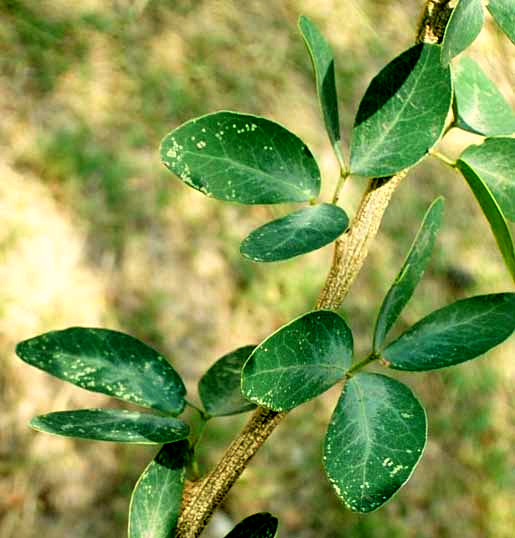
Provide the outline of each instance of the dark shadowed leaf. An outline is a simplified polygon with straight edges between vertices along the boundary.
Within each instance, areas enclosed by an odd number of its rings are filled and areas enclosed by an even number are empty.
[[[318,205],[306,207],[264,225],[250,233],[243,241],[240,248],[242,255],[255,261],[262,262],[270,262],[288,259],[320,248],[330,243],[339,237],[348,228],[348,218],[344,210],[335,205],[326,203]]]
[[[439,45],[421,44],[408,49],[386,66],[371,82],[360,104],[354,125],[352,135],[350,168],[353,174],[381,177],[391,175],[419,161],[440,138],[451,103],[452,94],[450,68],[443,68],[440,63],[440,49]]]
[[[509,39],[515,44],[515,2],[512,0],[489,0],[487,7],[497,24]]]
[[[437,234],[441,225],[444,201],[440,196],[431,205],[426,213],[405,261],[400,271],[385,298],[380,309],[375,328],[373,345],[374,351],[378,352],[382,346],[387,334],[399,316],[402,310],[411,297],[424,272],[432,252]]]
[[[95,440],[142,444],[159,444],[175,442],[186,438],[190,432],[187,424],[178,419],[131,411],[115,409],[82,409],[80,410],[55,412],[33,418],[30,424],[36,430],[57,435]]]
[[[313,64],[316,82],[317,92],[322,113],[327,132],[331,143],[335,149],[340,164],[342,164],[343,160],[338,143],[340,139],[340,133],[337,94],[335,80],[335,70],[333,54],[327,41],[318,29],[308,17],[301,16],[298,23]]]
[[[397,369],[415,371],[423,371],[451,366],[480,356],[509,337],[515,329],[515,293],[501,293],[473,297],[459,301],[433,312],[418,322],[385,348],[382,356],[391,363],[390,367]]]
[[[277,534],[278,520],[269,513],[257,513],[242,520],[225,538],[275,538]]]
[[[251,353],[255,348],[255,346],[245,346],[223,356],[212,365],[201,378],[198,385],[199,394],[204,407],[208,414],[212,416],[225,416],[248,411],[255,408],[255,404],[248,401],[243,397],[241,390],[241,375],[243,366]]]
[[[471,145],[460,155],[460,160],[468,165],[481,179],[487,186],[496,200],[505,216],[511,221],[515,221],[515,138],[492,138],[486,140],[480,145]]]
[[[164,445],[156,456],[146,468],[140,477],[133,491],[130,504],[128,538],[169,538],[175,529],[180,510],[185,472],[189,450],[189,444],[186,440]]]
[[[161,161],[184,182],[208,196],[223,200],[251,204],[267,204],[308,201],[318,196],[320,188],[320,173],[315,159],[302,140],[279,124],[257,116],[226,111],[221,111],[190,120],[169,133],[161,143]]]
[[[134,337],[115,331],[102,329],[74,327],[65,330],[49,332],[22,342],[17,345],[16,352],[22,360],[59,378],[91,391],[103,393],[124,400],[172,414],[179,414],[184,408],[185,387],[180,377],[167,360],[154,350]]]
[[[442,44],[441,57],[442,65],[447,66],[454,57],[466,49],[476,38],[480,32],[484,21],[484,17],[482,5],[482,0],[459,0],[451,15],[447,24]]]
[[[515,132],[515,114],[495,85],[485,74],[476,62],[468,57],[463,57],[453,68],[455,103],[457,114],[457,125],[462,129],[487,136],[509,135]]]
[[[369,373],[359,373],[348,380],[334,412],[325,438],[324,465],[327,475],[339,498],[353,511],[369,512],[378,508],[390,499],[410,477],[424,450],[427,434],[426,418],[424,409],[408,387],[398,381],[382,375]]]
[[[511,233],[505,218],[499,205],[496,199],[486,184],[478,174],[463,161],[459,160],[456,165],[468,183],[489,223],[502,256],[508,269],[515,281],[515,252]]]
[[[319,310],[305,314],[279,329],[258,346],[250,356],[243,369],[242,382],[242,390],[246,397],[257,404],[278,411],[288,410],[322,393],[343,378],[351,362],[353,346],[352,333],[344,320],[337,314],[331,311]]]

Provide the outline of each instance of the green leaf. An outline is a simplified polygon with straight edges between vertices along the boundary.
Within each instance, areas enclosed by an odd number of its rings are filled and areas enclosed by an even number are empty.
[[[494,197],[491,191],[483,180],[466,162],[459,160],[456,165],[468,183],[489,223],[502,256],[508,269],[515,281],[515,252],[511,233],[505,218],[497,201]]]
[[[404,52],[385,67],[371,82],[360,104],[353,128],[350,167],[353,174],[378,177],[389,176],[419,161],[438,140],[443,132],[447,115],[451,105],[452,90],[450,69],[442,67],[440,63],[440,46],[431,44],[419,44]]]
[[[228,538],[273,538],[277,535],[278,521],[276,518],[269,513],[264,512],[255,514],[244,519],[225,537]]]
[[[509,135],[515,132],[515,114],[495,85],[485,74],[476,62],[470,58],[464,56],[453,68],[455,103],[457,114],[457,126],[465,130],[487,136]]]
[[[447,66],[454,57],[466,49],[476,38],[479,34],[483,25],[484,17],[481,0],[459,0],[450,17],[446,27],[442,44],[441,55],[441,61],[443,66]]]
[[[465,163],[481,178],[497,201],[501,209],[508,219],[515,222],[515,138],[493,138],[485,140],[481,145],[471,145],[460,155],[460,160]]]
[[[186,468],[189,454],[189,444],[186,440],[174,443],[164,445],[156,456],[146,468],[140,477],[133,491],[130,504],[128,538],[169,538],[174,531],[179,516]]]
[[[315,74],[317,93],[326,129],[331,143],[335,149],[339,161],[341,166],[343,161],[338,143],[340,139],[340,132],[338,106],[337,94],[335,80],[335,70],[333,54],[328,43],[322,34],[309,18],[302,16],[299,19],[298,24],[311,58]]]
[[[515,3],[511,0],[489,0],[487,8],[500,28],[511,41],[515,44]]]
[[[253,352],[244,366],[242,378],[242,389],[245,396],[250,400],[261,406],[277,411],[289,410],[322,393],[343,378],[351,363],[353,344],[352,333],[344,320],[334,312],[326,310],[318,310],[303,315],[282,327],[260,344]]]
[[[303,202],[317,197],[320,190],[320,173],[314,157],[302,140],[279,124],[257,116],[227,111],[221,111],[190,120],[169,133],[161,143],[161,161],[185,183],[210,197],[247,204],[272,204],[286,202]]]
[[[250,233],[243,241],[240,248],[242,255],[255,261],[262,262],[270,262],[288,259],[320,248],[330,243],[339,237],[348,228],[348,218],[345,212],[339,207],[332,204],[325,203],[319,205],[306,207],[264,225]]]
[[[102,329],[75,327],[59,331],[52,331],[24,341],[17,345],[16,352],[22,360],[59,378],[88,390],[105,394],[146,407],[150,407],[171,414],[180,414],[185,406],[185,387],[180,377],[168,361],[153,349],[135,338],[120,332]]]
[[[359,373],[348,380],[331,419],[326,436],[323,462],[327,475],[339,498],[353,511],[368,512],[375,510],[389,500],[408,480],[421,457],[426,443],[427,429],[425,410],[408,387],[398,381],[382,375],[369,373]]]
[[[245,346],[225,355],[215,362],[206,372],[199,381],[198,388],[199,394],[204,407],[208,414],[212,416],[225,416],[245,412],[255,408],[255,404],[251,403],[244,398],[241,391],[241,374],[243,366],[250,355],[256,346]]]
[[[34,417],[30,422],[30,426],[39,431],[62,436],[94,440],[141,444],[159,444],[175,442],[186,438],[190,432],[187,424],[175,418],[164,417],[146,413],[115,409],[82,409],[71,411],[60,411]]]
[[[477,296],[461,300],[433,312],[418,322],[385,348],[382,356],[391,363],[390,368],[413,371],[424,371],[451,366],[480,356],[509,337],[515,329],[515,293],[501,293],[488,295]]]
[[[374,351],[379,352],[387,334],[399,316],[403,308],[407,304],[423,274],[432,253],[436,237],[441,225],[444,201],[440,196],[431,204],[424,217],[423,221],[411,246],[405,261],[400,271],[382,303],[376,323],[373,344]]]

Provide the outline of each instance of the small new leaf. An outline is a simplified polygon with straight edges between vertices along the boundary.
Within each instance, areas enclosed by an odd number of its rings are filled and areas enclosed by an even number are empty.
[[[515,281],[515,251],[511,233],[503,213],[498,202],[485,182],[480,175],[465,162],[460,159],[456,165],[469,185],[490,225],[499,249],[507,267],[514,281]]]
[[[348,218],[344,210],[335,205],[326,203],[318,205],[305,207],[264,225],[250,233],[243,241],[240,247],[242,255],[254,261],[261,262],[270,262],[288,259],[320,248],[330,243],[339,237],[348,228]]]
[[[411,476],[424,450],[427,434],[427,423],[424,409],[408,387],[398,381],[382,375],[369,373],[360,373],[348,379],[331,419],[326,435],[323,461],[326,473],[339,498],[353,511],[370,512],[377,509],[390,499]]]
[[[184,408],[185,402],[184,397],[186,390],[181,378],[167,360],[156,351],[137,339],[121,332],[104,329],[75,327],[59,331],[52,331],[24,341],[17,345],[16,352],[19,357],[29,364],[43,370],[56,377],[88,390],[103,393],[127,401],[175,415],[180,414]]]
[[[131,411],[115,409],[84,409],[72,411],[60,411],[38,416],[32,419],[30,426],[39,431],[57,435],[93,440],[140,444],[157,444],[170,443],[184,439],[189,435],[189,428],[187,424],[178,419]]]
[[[246,518],[239,523],[234,528],[225,538],[275,538],[277,534],[278,524],[278,520],[269,513],[264,512],[255,514]]]
[[[450,17],[446,27],[441,50],[441,59],[442,65],[446,67],[454,57],[469,47],[479,34],[483,25],[484,19],[484,15],[481,0],[459,0]]]
[[[442,67],[440,63],[440,46],[430,44],[419,44],[405,51],[386,66],[371,82],[359,106],[352,134],[350,168],[352,173],[364,176],[383,177],[391,175],[418,162],[439,139],[443,131],[447,115],[451,105],[452,91],[450,69]]]
[[[255,405],[244,398],[241,391],[241,375],[243,366],[251,353],[255,348],[255,346],[245,346],[225,355],[216,361],[206,372],[199,381],[198,388],[200,398],[205,409],[210,416],[225,416],[244,412],[254,409]]]
[[[337,159],[342,167],[343,161],[341,151],[338,145],[340,138],[339,116],[337,94],[335,80],[335,70],[333,54],[328,43],[322,34],[309,18],[301,16],[298,23],[301,32],[312,61],[315,74],[317,93],[326,129],[331,143],[336,153]]]
[[[250,356],[244,367],[242,377],[242,389],[245,396],[257,404],[276,411],[284,411],[294,408],[302,403],[319,395],[343,378],[351,363],[353,344],[352,333],[344,320],[335,311],[319,310],[305,314],[279,329],[258,346]]]
[[[140,477],[133,491],[130,504],[128,534],[128,538],[169,538],[175,529],[180,511],[185,473],[189,452],[189,444],[186,440],[174,443],[165,444],[146,468]]]
[[[473,359],[483,354],[509,337],[515,329],[515,293],[501,293],[471,297],[454,303],[435,311],[419,321],[385,348],[382,355],[390,363],[390,368],[413,371],[426,371],[450,366]]]
[[[511,41],[515,44],[515,3],[511,0],[489,0],[487,8],[500,28]]]
[[[444,203],[443,198],[439,197],[431,204],[424,217],[423,221],[411,246],[405,261],[400,271],[388,292],[381,306],[376,323],[373,342],[373,348],[375,352],[379,352],[387,334],[399,316],[403,308],[407,304],[423,274],[430,258],[441,223]]]
[[[279,124],[261,117],[227,111],[221,111],[190,120],[169,133],[162,141],[160,150],[162,162],[185,183],[206,195],[222,200],[247,204],[273,204],[287,202],[305,202],[317,197],[320,189],[320,173],[314,157],[302,140]]]
[[[515,114],[495,85],[485,74],[476,62],[470,58],[464,56],[453,68],[454,89],[455,97],[455,106],[457,114],[457,126],[465,130],[487,136],[509,135],[515,132]]]

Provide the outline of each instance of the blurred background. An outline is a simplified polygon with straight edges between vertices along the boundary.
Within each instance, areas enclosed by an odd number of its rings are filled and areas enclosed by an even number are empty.
[[[32,432],[26,425],[33,415],[55,410],[122,405],[103,396],[68,385],[22,363],[12,352],[17,341],[51,330],[76,325],[118,328],[159,349],[186,379],[191,399],[196,401],[196,382],[204,370],[219,356],[239,346],[257,343],[280,325],[312,307],[330,263],[331,247],[287,262],[259,266],[239,256],[239,241],[253,228],[283,213],[285,208],[247,207],[213,201],[184,186],[159,164],[158,145],[165,133],[191,117],[222,109],[256,113],[280,122],[301,136],[317,156],[324,178],[326,200],[332,191],[338,171],[319,116],[310,60],[295,24],[300,13],[310,16],[327,36],[335,53],[342,128],[347,141],[357,105],[371,77],[387,62],[412,44],[422,2],[289,0],[238,2],[234,0],[1,0],[0,5],[0,531],[1,538],[124,537],[131,489],[156,449],[72,440]],[[486,357],[445,371],[400,376],[427,406],[430,435],[426,453],[410,481],[388,505],[367,516],[349,513],[333,494],[320,465],[323,434],[338,396],[338,387],[290,413],[239,480],[204,536],[222,538],[239,519],[258,511],[270,511],[279,517],[281,538],[456,538],[512,538],[515,502],[513,384],[514,338]],[[386,290],[399,269],[427,205],[439,194],[446,196],[446,217],[429,270],[398,325],[401,330],[435,308],[466,296],[513,289],[486,222],[461,177],[428,158],[398,189],[367,261],[342,310],[354,332],[358,358],[369,351],[374,318]],[[470,51],[514,104],[515,51],[488,18],[485,29]],[[204,470],[214,463],[247,418],[238,415],[210,422],[199,459]],[[366,183],[357,177],[344,188],[341,203],[352,216]],[[452,157],[477,137],[451,131],[440,147]]]

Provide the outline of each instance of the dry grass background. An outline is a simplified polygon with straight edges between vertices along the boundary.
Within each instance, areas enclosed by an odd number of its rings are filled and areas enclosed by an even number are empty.
[[[2,538],[123,537],[131,488],[154,450],[72,440],[35,433],[25,425],[34,414],[61,409],[115,404],[108,399],[59,382],[19,361],[12,352],[16,342],[44,331],[75,325],[116,327],[143,339],[166,354],[183,375],[193,396],[197,378],[215,358],[237,346],[257,342],[280,324],[311,307],[330,261],[330,248],[281,264],[258,266],[239,258],[238,240],[278,210],[217,203],[183,186],[160,166],[157,149],[163,134],[192,116],[219,109],[233,109],[261,114],[285,124],[306,140],[318,158],[329,191],[338,172],[319,119],[310,63],[295,25],[299,13],[310,15],[329,38],[336,56],[343,128],[349,133],[355,108],[369,80],[382,65],[411,44],[421,2],[279,0],[271,2],[224,0],[82,0],[6,0],[0,3],[0,285],[0,534]],[[231,493],[205,536],[220,538],[233,523],[255,511],[270,510],[281,518],[281,537],[446,538],[510,538],[514,527],[513,394],[513,339],[482,360],[430,374],[404,376],[428,407],[430,438],[426,454],[409,484],[384,508],[368,517],[349,513],[337,502],[322,472],[320,455],[323,432],[337,397],[334,390],[292,412],[263,449]],[[508,290],[512,286],[486,224],[464,182],[435,162],[426,162],[402,185],[386,215],[384,226],[343,309],[356,335],[358,352],[366,353],[376,310],[403,257],[426,206],[439,193],[447,198],[446,220],[431,267],[401,322],[405,326],[434,308],[468,295]],[[472,51],[513,103],[515,54],[489,21]],[[245,417],[223,418],[210,426],[200,462],[206,467],[216,459]],[[351,214],[364,186],[353,179],[341,199]],[[442,146],[452,156],[470,139],[452,132]]]

